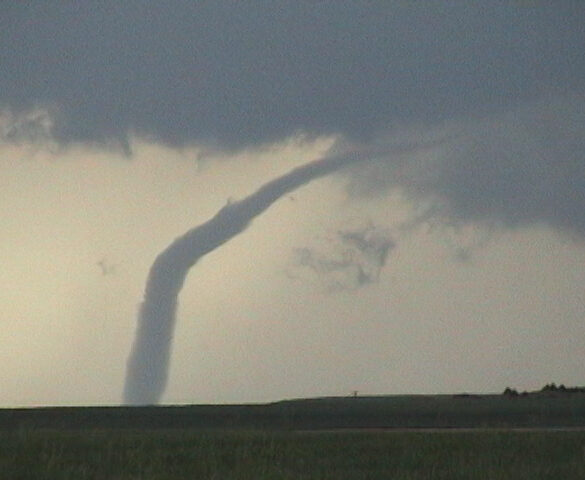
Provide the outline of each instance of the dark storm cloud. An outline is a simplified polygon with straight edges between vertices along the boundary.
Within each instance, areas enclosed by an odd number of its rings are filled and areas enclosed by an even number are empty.
[[[15,114],[38,108],[48,109],[54,121],[52,132],[61,142],[80,141],[117,144],[127,148],[129,135],[134,133],[173,145],[202,141],[220,147],[236,148],[280,139],[295,133],[320,134],[340,133],[352,138],[368,138],[382,130],[403,124],[432,123],[464,114],[482,115],[507,109],[552,87],[581,88],[585,69],[581,23],[585,13],[582,2],[494,2],[282,1],[179,1],[149,2],[129,0],[122,2],[4,2],[0,9],[0,107]]]
[[[530,225],[545,224],[558,230],[581,236],[585,235],[585,96],[572,95],[548,98],[499,114],[486,117],[481,120],[457,121],[433,131],[422,127],[397,136],[430,137],[445,138],[443,142],[418,150],[416,154],[407,153],[362,166],[352,173],[350,191],[354,195],[369,196],[385,192],[389,189],[398,188],[419,207],[415,223],[440,221],[454,226],[473,223],[491,227],[515,228]]]
[[[446,206],[452,215],[465,221],[485,221],[498,223],[511,227],[542,222],[561,229],[585,235],[585,103],[584,99],[572,99],[573,103],[537,107],[521,111],[495,122],[482,125],[461,144],[445,152],[442,168],[427,185],[448,202]]]

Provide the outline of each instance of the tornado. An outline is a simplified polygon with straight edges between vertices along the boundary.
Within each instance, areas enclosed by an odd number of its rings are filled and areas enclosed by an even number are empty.
[[[353,151],[349,153],[328,156],[296,168],[288,173],[265,184],[255,192],[240,201],[229,203],[222,208],[208,221],[188,231],[176,239],[158,255],[149,271],[143,299],[139,309],[135,337],[127,363],[126,378],[124,388],[124,403],[130,405],[151,405],[158,404],[166,388],[179,294],[189,271],[201,258],[244,231],[256,216],[261,214],[282,196],[313,180],[338,170],[366,157],[362,152]]]

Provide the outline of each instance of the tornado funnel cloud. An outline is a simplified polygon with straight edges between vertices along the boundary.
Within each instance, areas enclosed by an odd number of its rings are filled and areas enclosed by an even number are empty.
[[[309,163],[265,184],[254,193],[240,201],[227,204],[210,220],[190,230],[174,241],[158,255],[149,272],[143,300],[139,310],[136,334],[128,360],[124,390],[124,403],[132,405],[158,404],[165,389],[168,375],[173,333],[175,327],[178,298],[188,272],[203,256],[219,247],[246,229],[253,219],[261,214],[282,196],[307,183],[363,158],[360,154],[354,152],[329,157]]]

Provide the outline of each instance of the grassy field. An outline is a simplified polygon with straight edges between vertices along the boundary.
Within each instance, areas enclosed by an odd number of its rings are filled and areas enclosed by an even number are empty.
[[[256,480],[271,479],[310,480],[317,479],[346,480],[485,479],[496,480],[585,479],[585,432],[534,431],[370,432],[268,432],[222,431],[202,432],[158,429],[153,431],[29,431],[7,432],[0,434],[0,478],[4,480],[61,479],[115,479],[119,480],[142,479]]]
[[[201,405],[177,407],[79,407],[0,410],[0,480],[73,479],[135,480],[140,479],[256,480],[269,479],[311,480],[315,479],[348,480],[488,479],[493,480],[585,479],[585,394],[538,394],[519,397],[496,395],[444,395],[306,399],[259,405]]]

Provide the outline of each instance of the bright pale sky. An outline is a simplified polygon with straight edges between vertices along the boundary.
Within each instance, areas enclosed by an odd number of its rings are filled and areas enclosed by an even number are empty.
[[[531,390],[551,382],[583,386],[585,346],[585,76],[584,43],[576,18],[584,18],[585,8],[578,1],[551,8],[539,2],[512,2],[494,7],[468,1],[441,8],[437,3],[337,2],[202,2],[190,7],[179,1],[143,10],[130,1],[101,8],[92,3],[0,6],[0,284],[0,407],[48,405],[106,405],[122,403],[126,371],[149,270],[156,256],[176,238],[295,167],[334,155],[355,152],[366,160],[309,182],[279,199],[242,232],[205,256],[191,269],[180,295],[166,387],[161,403],[243,403],[327,395],[476,392],[502,392],[506,386]]]

